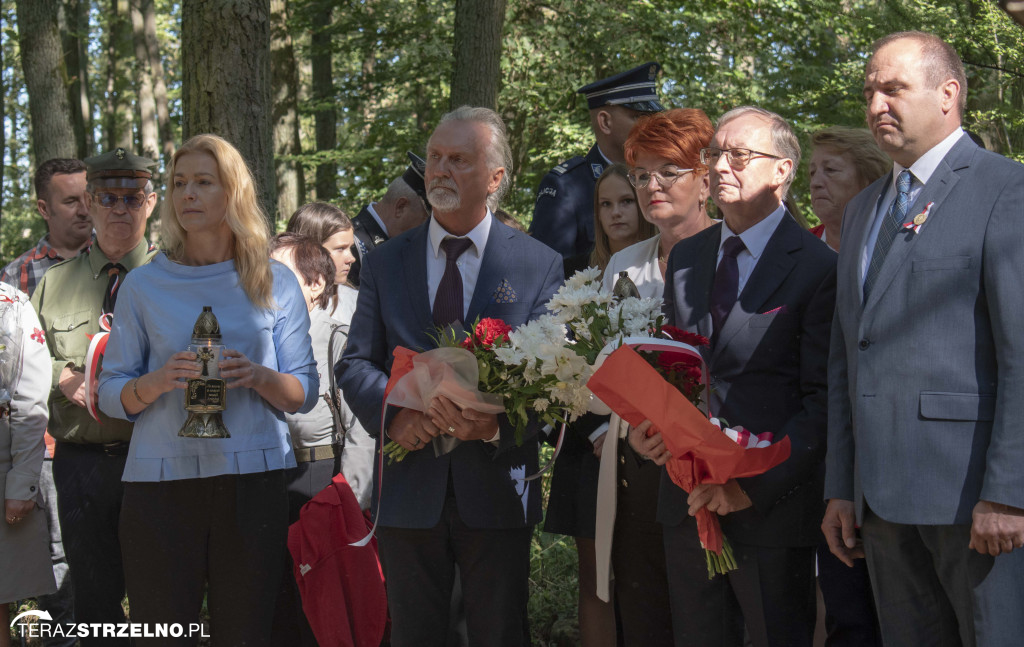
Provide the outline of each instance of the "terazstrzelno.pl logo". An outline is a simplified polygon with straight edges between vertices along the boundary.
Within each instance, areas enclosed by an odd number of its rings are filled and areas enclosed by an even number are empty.
[[[48,611],[30,610],[18,614],[10,624],[11,629],[18,625],[22,637],[31,638],[70,637],[81,638],[151,638],[210,637],[202,623],[135,623],[131,622],[117,623],[52,623],[52,616]],[[48,623],[28,622],[32,616]]]

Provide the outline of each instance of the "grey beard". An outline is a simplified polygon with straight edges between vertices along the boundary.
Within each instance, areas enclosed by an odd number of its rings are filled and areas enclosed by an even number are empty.
[[[461,199],[458,193],[445,190],[436,187],[429,190],[428,197],[430,203],[433,208],[441,212],[449,212],[454,211],[461,206]]]

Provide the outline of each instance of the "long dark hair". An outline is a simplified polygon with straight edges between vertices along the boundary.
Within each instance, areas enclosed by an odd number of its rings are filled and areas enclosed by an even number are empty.
[[[324,291],[317,297],[316,305],[325,310],[332,301],[337,299],[337,286],[335,282],[336,268],[329,252],[313,238],[292,232],[285,232],[275,236],[270,242],[270,250],[272,255],[276,250],[291,249],[292,260],[297,270],[307,285],[313,284],[319,277],[324,283]]]
[[[311,202],[301,206],[291,215],[286,228],[286,232],[300,234],[314,239],[318,244],[323,245],[332,236],[340,232],[354,229],[350,219],[343,210],[331,204],[320,202]],[[329,310],[332,314],[336,310],[338,303],[338,290],[335,284]]]

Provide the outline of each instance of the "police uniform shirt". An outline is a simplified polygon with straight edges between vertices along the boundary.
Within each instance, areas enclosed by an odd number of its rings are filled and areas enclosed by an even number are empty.
[[[594,244],[594,222],[593,195],[597,180],[610,163],[595,144],[585,157],[575,157],[557,166],[546,175],[539,186],[530,232],[533,237],[560,253],[565,258],[590,253]]]

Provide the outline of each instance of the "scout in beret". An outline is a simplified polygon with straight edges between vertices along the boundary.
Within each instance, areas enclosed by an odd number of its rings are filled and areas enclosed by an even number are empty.
[[[134,423],[109,417],[96,408],[94,394],[103,352],[102,340],[112,325],[118,291],[127,274],[150,261],[157,251],[144,238],[147,221],[157,201],[151,182],[153,161],[119,148],[85,160],[88,186],[85,201],[95,229],[95,242],[89,250],[48,269],[30,299],[38,314],[53,362],[52,387],[49,402],[49,431],[57,442],[53,462],[54,482],[60,504],[58,510],[63,542],[74,592],[74,619],[82,623],[121,623],[126,620],[120,603],[126,594],[117,521],[124,492],[122,479]]]
[[[134,154],[123,148],[119,147],[114,150],[100,155],[88,158],[84,161],[87,167],[87,181],[96,186],[102,186],[110,188],[142,188],[145,184],[140,184],[140,180],[150,181],[152,177],[151,167],[155,166],[156,162]]]

